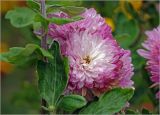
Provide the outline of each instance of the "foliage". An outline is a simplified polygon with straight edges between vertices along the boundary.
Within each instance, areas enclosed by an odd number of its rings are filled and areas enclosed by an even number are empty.
[[[132,97],[134,90],[132,89],[126,89],[128,88],[124,89],[117,88],[115,89],[114,89],[109,92],[107,92],[99,97],[99,100],[95,102],[93,102],[85,108],[83,109],[82,110],[80,113],[85,114],[113,114],[119,112],[125,105],[128,100]]]
[[[60,100],[58,106],[59,109],[62,109],[68,112],[73,112],[77,109],[81,108],[87,104],[86,99],[83,97],[79,95],[65,95],[67,96],[63,96]]]
[[[37,67],[37,71],[39,76],[39,82],[38,80],[39,86],[40,94],[43,99],[45,99],[48,104],[48,107],[54,106],[53,107],[57,106],[58,101],[60,97],[64,91],[65,88],[67,84],[68,78],[68,65],[67,58],[62,58],[60,54],[60,51],[59,46],[57,42],[54,42],[50,50],[50,53],[51,51],[54,58],[55,59],[50,59],[46,60],[49,62],[38,61]]]
[[[24,7],[22,8],[15,8],[14,10],[8,11],[5,17],[6,19],[10,19],[11,24],[16,27],[24,27],[29,25],[33,23],[33,20],[35,16],[35,14],[31,9]]]
[[[35,44],[27,44],[25,48],[21,47],[14,47],[10,48],[10,50],[9,51],[5,53],[1,53],[0,58],[1,61],[9,62],[10,63],[19,65],[20,64],[29,63],[27,62],[32,61],[36,59],[40,59],[41,57],[41,60],[43,56],[44,57],[52,58],[53,60],[53,56],[47,51],[41,48],[39,48],[41,47]]]

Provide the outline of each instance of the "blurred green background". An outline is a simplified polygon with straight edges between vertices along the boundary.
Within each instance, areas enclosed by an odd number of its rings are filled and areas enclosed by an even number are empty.
[[[144,108],[148,109],[154,113],[159,113],[158,110],[159,105],[158,100],[154,97],[159,88],[148,88],[153,84],[150,80],[149,75],[145,68],[145,60],[137,54],[136,50],[141,48],[141,44],[146,38],[144,31],[152,29],[159,25],[159,21],[160,5],[159,1],[147,1],[137,0],[139,1],[129,0],[125,1],[119,0],[121,1],[77,1],[73,2],[67,1],[59,1],[58,4],[68,5],[81,6],[89,8],[94,7],[100,15],[106,19],[106,23],[112,27],[112,31],[115,38],[121,46],[126,49],[130,49],[132,52],[132,58],[135,69],[135,73],[133,77],[135,89],[135,93],[133,97],[130,101],[130,108],[137,111],[141,111],[143,107]],[[16,67],[7,63],[1,62],[1,113],[5,114],[14,113],[12,114],[24,113],[28,114],[29,113],[40,113],[40,103],[41,103],[37,86],[37,78],[35,69],[35,65],[28,66],[28,65]],[[5,13],[9,10],[15,7],[22,7],[27,5],[25,1],[6,1],[1,0],[1,45],[0,52],[6,52],[9,47],[21,46],[25,46],[26,43],[39,43],[39,40],[33,35],[32,31],[32,27],[30,26],[23,28],[16,28],[12,27],[9,21],[5,19]]]

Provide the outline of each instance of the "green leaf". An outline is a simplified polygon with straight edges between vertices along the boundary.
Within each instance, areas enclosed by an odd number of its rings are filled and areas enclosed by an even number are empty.
[[[82,17],[78,16],[77,16],[70,18],[60,18],[56,17],[48,18],[44,18],[41,14],[37,14],[35,17],[34,21],[37,22],[41,22],[42,25],[47,29],[49,22],[54,23],[59,25],[68,23],[76,21],[83,19]]]
[[[58,108],[62,109],[66,111],[71,112],[75,111],[77,109],[81,108],[87,104],[86,99],[83,97],[79,95],[69,95],[62,97],[62,99],[60,101],[58,105]]]
[[[25,48],[17,47],[12,47],[14,48],[10,48],[9,51],[10,52],[1,53],[0,56],[0,60],[2,61],[9,62],[11,61],[9,61],[10,59],[10,58],[14,57],[20,54],[24,49]]]
[[[142,114],[150,114],[149,110],[148,110],[144,108],[142,110]]]
[[[61,10],[66,13],[70,15],[71,16],[75,16],[80,14],[84,12],[86,10],[84,9],[86,8],[82,7],[68,6],[64,7],[61,7]]]
[[[143,19],[142,21],[141,16],[139,16],[138,12],[135,10],[129,1],[126,1],[125,3],[125,7],[129,14],[130,13],[133,17],[133,18],[142,23],[143,23]]]
[[[129,114],[134,114],[136,113],[132,110],[128,110],[124,113]]]
[[[47,51],[41,48],[39,48],[41,47],[35,44],[27,44],[25,48],[21,47],[16,47],[10,48],[8,52],[2,53],[1,52],[0,59],[2,61],[3,61],[18,65],[26,63],[29,61],[34,60],[40,57],[41,58],[43,58],[43,56],[49,58],[53,58],[53,56]]]
[[[47,9],[46,7],[46,12],[49,13],[59,12],[61,7],[63,6],[60,5],[46,5]]]
[[[40,22],[43,27],[45,27],[46,31],[48,28],[49,21],[40,14],[36,14],[35,18],[34,19],[35,22]]]
[[[89,105],[83,109],[82,109],[80,113],[83,114],[113,114],[119,112],[125,105],[128,100],[132,97],[134,90],[131,88],[127,88],[123,89],[119,88],[116,88],[112,90],[103,94],[99,99],[98,101],[93,102]]]
[[[76,21],[83,19],[82,17],[78,16],[71,18],[59,18],[55,17],[49,18],[48,19],[49,22],[54,23],[59,25],[68,23]]]
[[[33,51],[38,51],[36,52],[43,56],[49,58],[53,59],[53,56],[47,51],[42,48],[38,45],[34,44],[27,44],[25,48],[21,54],[19,55],[24,55],[28,56],[32,54],[33,53],[35,52]]]
[[[85,8],[83,7],[67,6],[63,6],[63,7],[59,5],[51,5],[47,7],[47,12],[49,12],[47,13],[52,12],[52,13],[58,11],[62,11],[66,13],[71,16],[76,16],[82,14],[85,10]]]
[[[46,5],[50,5],[63,6],[80,6],[82,3],[82,1],[76,1],[70,0],[64,1],[66,0],[60,1],[46,0]]]
[[[67,60],[62,58],[60,52],[59,44],[56,42],[54,42],[51,47],[50,51],[52,54],[54,58],[55,59],[48,59],[48,62],[38,61],[37,67],[37,71],[39,76],[38,86],[40,91],[40,94],[43,99],[45,99],[48,104],[48,107],[50,107],[54,108],[56,105],[58,100],[62,94],[64,90],[66,87],[68,80],[68,71],[69,65],[66,65],[67,62],[68,64]]]
[[[116,18],[118,21],[115,22],[117,22],[116,25],[116,30],[114,34],[119,36],[120,35],[122,34],[124,36],[123,38],[121,37],[117,37],[117,41],[118,40],[120,45],[122,46],[120,47],[127,48],[135,41],[138,36],[140,31],[138,25],[137,21],[133,19],[129,20],[128,20],[126,16],[125,18],[125,15],[121,13],[119,13]]]
[[[133,61],[132,62],[135,68],[135,70],[141,69],[142,67],[146,62],[144,58],[140,58],[142,57],[137,53],[137,48],[136,50],[132,50],[132,59]]]
[[[130,43],[130,35],[127,33],[123,33],[125,34],[116,35],[115,37],[117,41],[121,46],[121,47],[126,48],[129,46],[128,43],[129,41]]]
[[[141,114],[137,111],[133,111],[135,110],[128,109],[128,111],[127,109],[125,113],[128,114]]]
[[[119,6],[119,1],[113,1],[115,2],[109,1],[105,1],[104,3],[104,7],[101,7],[100,9],[102,13],[103,14],[107,17],[113,18],[111,17],[113,17],[113,13],[114,15],[115,13],[116,8]]]
[[[41,11],[40,10],[40,6],[36,1],[32,0],[27,0],[27,3],[28,7],[29,7],[37,12]]]
[[[68,73],[69,73],[69,61],[67,57],[64,57],[63,59],[65,68],[65,72]]]
[[[41,22],[34,22],[33,25],[34,32],[35,31],[41,30],[39,29],[42,27]]]
[[[22,7],[20,8],[16,8],[13,10],[8,11],[5,17],[7,19],[9,19],[12,25],[18,28],[20,27],[24,27],[29,25],[33,23],[35,15],[35,13],[30,9],[26,7]]]

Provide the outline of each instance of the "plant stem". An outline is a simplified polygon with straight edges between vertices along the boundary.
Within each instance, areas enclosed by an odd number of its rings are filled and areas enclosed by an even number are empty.
[[[46,50],[47,50],[47,33],[45,29],[46,28],[42,26],[42,34],[41,43],[41,47]],[[41,8],[41,13],[44,18],[46,18],[46,11],[45,4],[45,0],[40,0]],[[46,107],[46,102],[43,98],[41,101],[41,105],[45,107]],[[42,108],[41,111],[41,113],[42,115],[47,113],[47,111]],[[44,60],[45,61],[47,62],[47,60],[45,57]]]
[[[47,34],[45,30],[45,27],[42,27],[42,36],[41,43],[41,47],[47,50]],[[41,13],[44,18],[46,18],[46,11],[45,4],[45,0],[42,0],[40,1],[41,5]]]

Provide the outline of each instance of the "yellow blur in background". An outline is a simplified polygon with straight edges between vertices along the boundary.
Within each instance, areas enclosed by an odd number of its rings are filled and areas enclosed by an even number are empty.
[[[115,29],[115,25],[113,19],[109,18],[105,18],[106,24],[107,24],[111,27],[112,31],[112,33]]]
[[[0,0],[1,8],[1,12],[2,14],[8,11],[9,10],[13,9],[15,7],[21,6],[25,6],[25,1],[15,0],[14,1],[10,0]]]
[[[119,9],[129,18],[127,19],[132,19],[132,15],[126,10],[125,6],[125,2],[129,2],[132,6],[135,11],[138,12],[139,12],[142,7],[143,3],[143,1],[141,0],[125,0],[127,1],[123,0],[120,0],[120,8]]]
[[[130,2],[135,11],[136,10],[138,13],[139,11],[142,7],[143,2],[141,1],[143,0],[128,0],[128,2]]]
[[[4,14],[8,11],[16,7],[21,6],[25,6],[25,1],[15,0],[14,1],[8,0],[0,0],[1,10],[0,8],[2,16]],[[0,67],[1,65],[0,70],[1,74],[6,74],[10,73],[13,67],[12,66],[12,65],[6,62],[0,62]],[[9,44],[5,43],[0,43],[0,53],[5,52],[7,52],[9,47]]]
[[[3,75],[4,74],[10,73],[12,69],[12,65],[6,62],[0,62],[0,67],[1,65],[0,70],[0,71]],[[8,50],[8,45],[5,43],[1,43],[0,46],[0,53],[5,52],[9,51]]]

